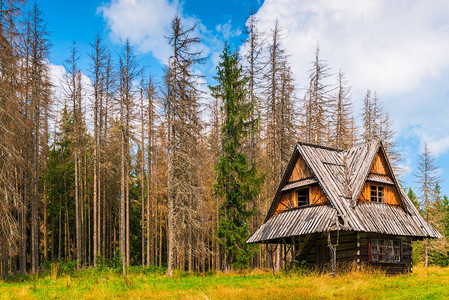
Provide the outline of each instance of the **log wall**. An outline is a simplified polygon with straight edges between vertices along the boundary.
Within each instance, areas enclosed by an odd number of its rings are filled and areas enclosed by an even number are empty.
[[[412,272],[412,238],[410,237],[391,236],[359,232],[357,235],[357,262],[363,264],[367,264],[370,266],[379,268],[389,274],[403,273]],[[369,240],[372,238],[387,239],[391,239],[396,240],[398,239],[402,241],[402,255],[401,262],[399,263],[375,262],[371,262],[370,259]]]
[[[362,232],[350,232],[340,231],[338,238],[337,255],[337,263],[340,268],[347,266],[354,263],[380,269],[388,274],[394,274],[412,272],[412,241],[411,237],[390,236],[384,235],[373,234]],[[311,267],[315,266],[319,268],[328,268],[330,264],[330,254],[327,241],[327,233],[311,235],[310,237],[300,237],[303,243],[295,242],[295,249],[296,259],[300,264],[304,262]],[[400,263],[374,262],[370,262],[370,255],[369,242],[371,238],[401,240],[402,242],[402,255]],[[331,240],[334,245],[337,241],[337,232],[331,232]]]

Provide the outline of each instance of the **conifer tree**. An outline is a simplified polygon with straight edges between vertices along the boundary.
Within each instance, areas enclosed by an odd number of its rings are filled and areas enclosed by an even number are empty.
[[[91,44],[92,52],[90,55],[91,63],[91,74],[93,89],[94,133],[93,166],[93,264],[96,265],[96,258],[101,253],[100,248],[101,243],[100,242],[101,207],[101,167],[100,163],[101,157],[101,149],[100,136],[102,131],[103,121],[103,98],[104,100],[105,71],[107,54],[107,50],[103,45],[101,37],[97,35],[93,44]]]
[[[165,99],[165,106],[168,129],[168,178],[167,182],[168,212],[168,266],[167,275],[171,276],[173,272],[175,250],[178,257],[179,265],[184,266],[187,258],[188,268],[192,269],[194,256],[204,251],[204,245],[200,237],[204,227],[201,218],[201,214],[203,202],[201,197],[204,187],[201,178],[200,168],[202,159],[198,144],[202,142],[201,136],[202,126],[199,116],[200,106],[199,100],[200,96],[198,81],[201,77],[194,72],[193,67],[205,61],[200,50],[194,50],[200,42],[199,38],[193,35],[196,26],[185,29],[177,15],[172,21],[171,27],[172,33],[167,39],[173,50],[170,57],[165,77],[166,92]]]
[[[230,269],[231,265],[238,268],[247,267],[252,255],[249,246],[245,242],[248,237],[248,222],[253,210],[248,209],[247,204],[255,198],[259,192],[263,180],[254,164],[249,162],[242,148],[242,141],[250,133],[251,125],[249,121],[254,107],[251,102],[246,101],[247,86],[248,78],[243,75],[243,71],[239,63],[238,53],[230,53],[229,44],[225,44],[215,79],[219,83],[211,88],[213,96],[221,99],[223,103],[224,121],[222,129],[222,150],[220,158],[216,165],[217,179],[214,189],[216,195],[225,198],[220,209],[220,218],[217,234],[226,250],[226,271]]]
[[[315,52],[315,59],[312,63],[312,67],[309,71],[309,86],[304,98],[302,124],[302,135],[306,142],[322,145],[326,145],[328,142],[328,131],[327,126],[329,123],[330,88],[326,81],[329,76],[329,68],[325,61],[321,60],[319,56],[320,51],[318,45]]]
[[[425,220],[429,222],[429,214],[435,194],[435,188],[439,180],[437,167],[435,165],[434,158],[426,142],[424,144],[424,149],[423,153],[419,156],[418,167],[418,171],[415,175],[417,178],[420,185],[420,203],[423,210]],[[425,266],[426,268],[428,265],[428,243],[427,238],[424,242],[425,250],[424,256]]]
[[[245,73],[248,77],[248,92],[247,97],[254,107],[251,114],[251,123],[253,127],[246,143],[247,152],[251,163],[255,162],[258,167],[262,167],[264,163],[264,159],[262,133],[263,126],[262,123],[263,102],[261,97],[263,90],[263,75],[265,64],[263,54],[264,46],[263,37],[264,33],[259,31],[257,16],[252,12],[247,21],[246,26],[246,33],[248,36],[245,41],[244,46],[247,50],[242,62]],[[254,211],[254,216],[252,217],[250,229],[256,230],[262,219],[263,197],[260,195],[253,200],[252,207]],[[261,255],[261,252],[253,258],[253,267],[258,267]],[[219,99],[215,99],[216,105]],[[215,136],[218,137],[217,133]]]
[[[134,116],[133,109],[135,104],[134,94],[133,81],[139,73],[137,69],[137,63],[129,41],[127,41],[120,58],[120,69],[119,76],[120,80],[119,89],[120,121],[121,145],[121,155],[120,164],[121,168],[120,204],[120,250],[122,261],[122,268],[123,276],[126,277],[126,267],[129,266],[130,258],[130,214],[129,193],[130,171],[130,149],[132,122]]]
[[[338,82],[336,93],[333,100],[333,108],[334,106],[332,117],[332,128],[331,145],[336,148],[341,149],[347,149],[353,145],[354,141],[351,133],[351,129],[352,123],[351,114],[352,104],[350,98],[350,87],[348,87],[346,82],[345,75],[340,71],[337,78]]]
[[[44,15],[36,2],[31,8],[27,21],[29,49],[29,71],[27,84],[30,86],[30,98],[33,124],[32,133],[33,139],[32,143],[33,147],[32,152],[33,195],[31,199],[31,261],[32,273],[37,272],[39,267],[39,246],[40,226],[39,203],[42,197],[39,189],[40,181],[40,169],[41,161],[40,148],[42,145],[42,129],[44,126],[42,113],[50,103],[49,87],[48,68],[46,62],[49,55],[49,42],[47,37],[46,26]],[[45,196],[42,200],[46,201]]]
[[[27,73],[25,67],[21,68],[23,60],[17,43],[19,35],[17,18],[22,12],[20,8],[22,4],[18,1],[2,1],[0,7],[0,135],[0,209],[2,213],[0,220],[0,249],[2,272],[3,277],[6,281],[8,277],[8,260],[17,250],[16,245],[19,241],[20,255],[20,268],[22,272],[26,270],[27,246],[27,206],[30,194],[29,189],[30,185],[29,174],[29,154],[31,138],[30,105],[27,90],[22,84]]]
[[[427,241],[428,245],[428,257],[429,263],[444,266],[449,266],[449,244],[447,232],[448,211],[448,201],[447,197],[442,195],[441,187],[439,183],[437,182],[432,192],[432,204],[429,210],[429,223],[437,230],[442,233],[445,238],[441,239],[432,239]]]

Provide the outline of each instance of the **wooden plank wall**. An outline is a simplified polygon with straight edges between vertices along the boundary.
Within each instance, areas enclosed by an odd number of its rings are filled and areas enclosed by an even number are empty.
[[[324,204],[328,203],[328,200],[326,195],[323,190],[319,184],[315,184],[309,187],[309,201],[311,205]]]
[[[282,212],[282,211],[290,209],[297,206],[297,197],[295,197],[294,192],[295,191],[286,191],[281,194],[278,204],[275,211],[275,214]]]
[[[389,176],[390,175],[387,170],[387,165],[386,161],[384,157],[380,155],[380,152],[378,152],[375,157],[370,172],[376,174]]]
[[[371,267],[379,268],[389,274],[406,273],[412,271],[412,241],[411,237],[401,237],[381,235],[371,234],[363,232],[344,231],[340,231],[338,239],[337,254],[337,263],[340,268],[347,266],[354,262],[358,264],[365,264]],[[315,266],[319,268],[328,267],[330,260],[330,255],[327,240],[327,233],[315,234],[308,238],[306,245],[300,250],[300,244],[296,242],[296,251],[297,255],[296,259],[300,264],[304,261],[311,267]],[[402,240],[402,259],[401,263],[378,263],[370,262],[369,247],[369,239],[372,237],[390,239],[398,239]],[[332,231],[331,236],[332,243],[336,244],[337,238],[337,233]],[[327,251],[327,255],[323,255],[323,249]]]
[[[275,214],[279,213],[285,210],[293,208],[298,206],[297,200],[297,196],[296,194],[297,190],[286,191],[281,193],[280,199],[275,211]],[[319,185],[320,184],[315,184],[309,187],[309,201],[310,205],[319,205],[329,203],[325,193]]]
[[[391,205],[395,205],[399,206],[400,202],[398,196],[396,192],[395,186],[391,185],[383,185],[385,188],[385,203]],[[370,193],[371,193],[370,185],[373,184],[380,185],[376,183],[365,182],[364,187],[363,186],[361,193],[359,197],[359,201],[371,202],[370,201],[371,197]]]
[[[313,177],[313,175],[311,171],[308,167],[304,160],[301,156],[299,156],[291,175],[289,179],[289,182],[293,182],[302,179]]]

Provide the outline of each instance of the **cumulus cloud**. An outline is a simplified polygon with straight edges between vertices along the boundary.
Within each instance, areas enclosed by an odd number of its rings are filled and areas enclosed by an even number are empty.
[[[319,41],[323,56],[334,67],[341,68],[349,75],[356,86],[373,86],[387,96],[399,94],[421,84],[423,79],[438,76],[442,66],[449,66],[449,56],[444,54],[449,52],[448,28],[449,18],[438,18],[442,11],[449,11],[449,5],[447,1],[436,2],[437,6],[421,1],[374,1],[370,0],[350,1],[324,1],[267,0],[257,14],[265,31],[272,27],[277,17],[286,34],[285,45],[292,54],[296,69],[302,73],[307,69],[307,64],[313,57],[313,51]]]
[[[67,73],[65,67],[61,65],[57,65],[49,63],[48,65],[51,83],[53,87],[52,89],[54,102],[53,101],[53,106],[54,106],[52,110],[59,114],[62,113],[62,108],[66,103],[70,108],[72,104],[68,98],[69,88],[67,84]],[[81,75],[81,79],[83,90],[82,105],[86,120],[88,125],[92,125],[93,115],[93,86],[91,81],[86,74],[82,73]],[[55,120],[59,120],[62,116],[57,115]],[[50,126],[54,129],[54,124]],[[89,130],[93,130],[93,128],[88,128]]]
[[[198,24],[197,31],[201,32],[204,28],[195,17],[182,16],[182,6],[178,1],[160,0],[112,0],[98,8],[99,13],[103,16],[110,30],[111,38],[117,42],[124,42],[127,38],[132,45],[136,46],[139,51],[143,53],[151,52],[161,63],[166,63],[170,52],[170,47],[167,42],[166,38],[170,33],[171,20],[177,15],[181,16],[183,21],[183,25],[188,28]]]
[[[216,27],[216,31],[222,34],[224,39],[227,40],[233,37],[237,37],[241,35],[242,33],[242,31],[238,28],[234,30],[232,29],[231,20],[231,18],[227,23],[223,24],[218,24]]]
[[[326,60],[336,74],[340,68],[346,73],[352,87],[356,110],[360,108],[364,91],[368,88],[376,90],[382,99],[396,124],[396,129],[400,131],[419,125],[421,129],[433,138],[430,144],[435,153],[441,154],[449,149],[449,118],[445,117],[449,114],[448,96],[449,90],[445,84],[449,75],[449,1],[434,1],[342,0],[335,1],[317,0],[313,1],[299,0],[266,0],[257,13],[261,30],[269,33],[277,18],[283,30],[285,47],[291,55],[292,68],[300,86],[305,87],[307,83],[307,74],[317,43],[319,43],[322,58]]]

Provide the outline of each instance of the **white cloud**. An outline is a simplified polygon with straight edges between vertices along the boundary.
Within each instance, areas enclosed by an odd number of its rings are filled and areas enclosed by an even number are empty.
[[[62,103],[65,96],[64,93],[64,76],[66,73],[64,66],[60,65],[56,65],[49,63],[48,66],[49,67],[50,79],[53,86],[53,95],[55,100],[61,103]]]
[[[432,140],[429,141],[429,147],[434,155],[438,156],[446,152],[449,148],[449,137],[447,136],[444,137],[440,139]]]
[[[307,74],[317,43],[319,43],[322,59],[326,60],[335,74],[340,68],[346,73],[351,86],[357,114],[366,88],[376,90],[395,123],[395,128],[400,132],[417,126],[424,132],[419,135],[422,139],[430,136],[429,143],[436,156],[449,150],[449,117],[449,90],[447,83],[449,72],[449,1],[435,1],[341,0],[332,1],[322,0],[311,1],[301,0],[266,0],[257,13],[261,31],[269,32],[277,18],[283,30],[284,45],[290,55],[293,70],[300,86],[304,88],[307,84]]]
[[[424,150],[424,143],[427,143],[427,145],[432,154],[437,157],[443,154],[449,150],[449,138],[447,130],[442,131],[438,130],[430,130],[420,125],[412,129],[412,132],[408,132],[408,136],[415,136],[419,137],[421,141],[420,146],[419,153],[422,153]]]
[[[233,37],[237,37],[241,35],[242,33],[242,31],[238,28],[234,30],[232,30],[231,19],[226,23],[224,24],[218,24],[216,27],[216,31],[221,33],[222,34],[224,39],[227,40]]]
[[[50,80],[53,86],[53,99],[55,100],[53,103],[53,110],[57,113],[62,113],[62,108],[67,101],[69,101],[67,94],[69,90],[66,79],[67,72],[63,65],[56,65],[49,63],[48,65],[50,76]],[[92,83],[88,76],[82,72],[81,75],[81,80],[83,89],[82,106],[83,112],[87,121],[87,124],[94,124],[91,122],[93,119],[93,111],[92,107],[93,103],[93,88]],[[71,107],[72,103],[67,102],[68,107]],[[59,115],[55,117],[58,120],[62,117]],[[87,129],[92,130],[92,127]]]
[[[170,53],[170,47],[167,42],[167,37],[170,33],[171,22],[174,16],[179,15],[182,17],[183,25],[188,28],[198,24],[197,31],[205,30],[196,18],[183,16],[182,11],[182,6],[178,1],[160,0],[113,0],[110,2],[102,5],[98,10],[102,15],[111,31],[110,33],[113,40],[117,42],[124,42],[127,38],[132,45],[136,46],[139,51],[143,53],[151,52],[161,63],[166,63]]]
[[[353,1],[324,1],[267,0],[257,13],[263,30],[268,32],[277,18],[284,30],[285,45],[292,55],[295,70],[299,74],[304,74],[313,56],[314,49],[319,41],[323,57],[336,69],[341,68],[348,74],[355,86],[361,89],[369,87],[382,91],[385,96],[396,95],[414,88],[422,83],[423,79],[438,76],[441,69],[449,66],[449,43],[449,18],[439,18],[441,11],[449,11],[449,2],[442,1],[431,4],[427,1],[373,1],[369,0]]]

